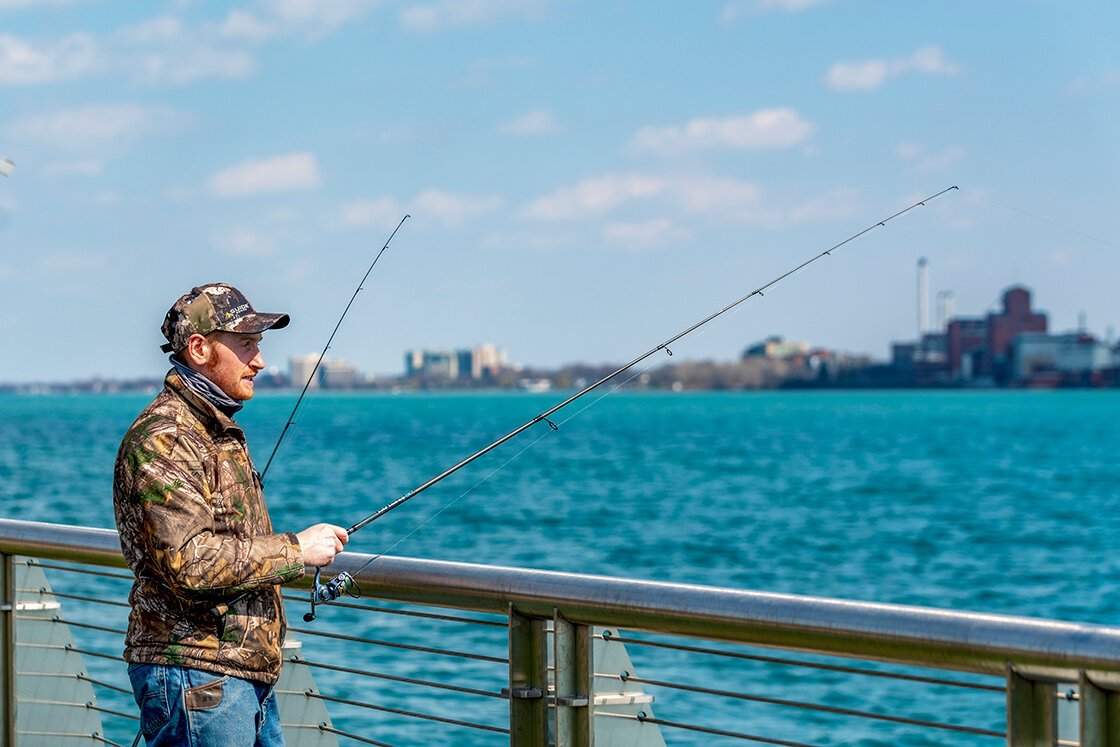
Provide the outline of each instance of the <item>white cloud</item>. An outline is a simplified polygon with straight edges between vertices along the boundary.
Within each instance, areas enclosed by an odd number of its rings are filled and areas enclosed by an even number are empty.
[[[529,218],[541,220],[576,220],[602,214],[622,204],[638,198],[649,198],[663,193],[666,187],[665,179],[640,175],[607,175],[585,180],[574,186],[558,189],[550,195],[536,200],[525,209],[524,214]]]
[[[662,177],[637,174],[610,174],[585,180],[571,187],[562,188],[532,202],[524,209],[523,214],[530,219],[554,221],[581,220],[606,214],[629,203],[659,199],[663,208],[686,214],[735,216],[757,203],[761,196],[761,189],[752,183],[734,179],[702,176]]]
[[[359,227],[376,226],[381,227],[394,226],[407,211],[403,204],[391,198],[384,198],[369,199],[352,201],[342,206],[339,215],[339,220],[342,227]]]
[[[493,196],[464,196],[436,190],[428,190],[417,196],[412,212],[419,216],[433,216],[447,226],[459,226],[472,219],[500,209],[504,203],[501,197]]]
[[[872,60],[856,63],[837,63],[830,68],[825,76],[830,87],[839,90],[869,90],[877,88],[886,80],[888,72],[888,63],[884,60]]]
[[[965,148],[958,146],[951,146],[935,152],[931,152],[922,146],[910,143],[902,143],[896,147],[896,153],[900,159],[914,165],[917,170],[923,172],[933,172],[944,171],[956,165],[965,156]]]
[[[26,117],[13,123],[9,128],[13,136],[58,150],[85,153],[115,149],[132,140],[158,132],[165,132],[181,125],[185,120],[184,115],[164,107],[152,107],[133,104],[98,104],[56,111],[52,113]]]
[[[328,3],[317,0],[258,0],[251,10],[232,10],[213,30],[218,37],[228,40],[258,44],[278,38],[293,37],[319,39],[348,24],[362,20],[382,3],[377,0],[332,0]]]
[[[504,21],[511,18],[532,18],[539,15],[544,6],[544,0],[438,0],[425,4],[414,4],[403,9],[399,15],[401,24],[411,30],[428,32],[454,27],[485,24]]]
[[[674,223],[668,218],[655,218],[648,221],[611,223],[605,226],[603,232],[604,238],[612,242],[631,248],[643,248],[668,242],[681,240],[686,233],[675,227]]]
[[[669,156],[700,150],[721,149],[758,150],[790,147],[808,138],[814,130],[814,125],[802,118],[796,111],[786,108],[760,110],[752,114],[721,118],[696,118],[682,126],[644,127],[636,132],[628,146],[631,150]]]
[[[320,0],[268,0],[262,6],[293,29],[300,28],[306,31],[316,29],[321,31],[332,30],[364,17],[381,4],[378,0],[335,0],[325,3]]]
[[[177,18],[173,16],[160,16],[151,18],[121,29],[117,35],[121,40],[135,44],[161,44],[178,38],[184,34],[184,24]]]
[[[247,161],[213,174],[207,181],[209,192],[218,197],[241,197],[259,194],[309,190],[321,185],[317,159],[311,153],[294,153],[266,159]]]
[[[1066,92],[1072,94],[1091,94],[1100,92],[1116,86],[1120,84],[1120,71],[1111,71],[1100,75],[1079,78],[1071,82],[1066,88]]]
[[[668,190],[674,201],[679,207],[687,212],[695,214],[731,213],[745,209],[757,203],[761,197],[761,189],[755,184],[734,179],[709,177],[689,177],[673,180],[668,186]]]
[[[116,67],[154,83],[168,82],[178,84],[207,79],[239,79],[247,77],[257,71],[257,61],[251,53],[216,37],[211,29],[186,27],[178,18],[171,16],[159,16],[122,29],[111,38],[111,47]]]
[[[822,195],[772,211],[764,217],[775,226],[845,219],[857,214],[860,209],[858,192],[852,189],[836,189]]]
[[[339,215],[340,227],[364,227],[368,226],[395,227],[406,213],[427,221],[434,220],[448,227],[458,227],[482,216],[500,209],[505,205],[505,199],[495,195],[463,195],[430,188],[420,193],[406,203],[389,197],[384,197],[352,201],[342,206]]]
[[[575,221],[592,219],[627,209],[627,219],[610,222],[612,235],[637,237],[644,234],[652,239],[658,220],[670,220],[675,216],[763,226],[769,228],[848,217],[858,209],[856,193],[850,190],[837,190],[801,203],[776,205],[766,200],[762,189],[754,183],[725,177],[695,176],[660,177],[636,174],[613,174],[585,180],[573,186],[559,189],[530,203],[522,212],[527,219],[547,221]],[[643,212],[656,214],[656,218],[642,217]]]
[[[257,61],[250,52],[221,39],[211,27],[188,27],[178,17],[163,15],[124,27],[100,39],[88,34],[74,34],[45,42],[33,42],[0,33],[0,85],[39,85],[109,73],[117,73],[157,83],[181,83],[210,78],[225,79],[245,78],[257,70]]]
[[[100,54],[95,40],[91,35],[78,33],[70,35],[52,42],[38,44],[6,34],[0,34],[0,85],[35,85],[77,78],[89,74],[100,66]]]
[[[178,47],[174,52],[152,51],[136,54],[131,69],[153,83],[165,82],[179,84],[208,79],[245,79],[257,71],[258,64],[254,56],[244,50],[222,49],[202,44],[189,44]]]
[[[267,22],[258,16],[241,10],[233,10],[228,15],[215,29],[218,36],[228,40],[258,44],[266,42],[279,35],[281,30],[277,24]]]
[[[849,218],[859,212],[858,194],[853,190],[839,189],[800,202],[785,204],[776,204],[771,201],[765,202],[760,198],[752,203],[744,203],[727,211],[725,217],[730,221],[776,230],[793,225],[821,222]]]
[[[544,109],[538,109],[522,115],[500,126],[499,131],[508,134],[528,136],[553,134],[560,131],[561,127],[551,111]]]
[[[52,6],[60,6],[74,4],[77,0],[0,0],[0,12],[11,10],[17,10],[26,8]]]
[[[731,22],[746,14],[758,14],[772,11],[787,12],[798,12],[831,2],[831,0],[736,0],[725,4],[721,11],[720,18],[722,22]]]
[[[277,237],[257,230],[245,227],[237,227],[229,231],[218,235],[214,238],[214,242],[218,247],[235,256],[246,257],[262,257],[275,254],[278,243]]]
[[[825,78],[828,85],[835,90],[873,90],[883,85],[888,79],[915,72],[934,75],[957,75],[960,71],[959,66],[947,60],[939,46],[931,45],[919,49],[907,58],[885,59],[875,59],[851,63],[841,62],[834,65],[827,71]]]

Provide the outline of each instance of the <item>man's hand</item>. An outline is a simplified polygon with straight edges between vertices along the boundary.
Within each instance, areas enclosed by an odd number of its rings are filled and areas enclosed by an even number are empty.
[[[322,523],[308,528],[297,534],[303,556],[304,564],[321,568],[332,563],[336,554],[342,551],[344,545],[348,542],[349,536],[343,527]]]

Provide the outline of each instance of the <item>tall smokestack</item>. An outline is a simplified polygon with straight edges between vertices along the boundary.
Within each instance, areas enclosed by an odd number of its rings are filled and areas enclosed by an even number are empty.
[[[946,332],[948,325],[955,316],[955,294],[951,291],[942,291],[937,294],[937,317],[938,331],[942,333]]]
[[[920,340],[928,328],[929,298],[928,270],[927,269],[928,261],[923,257],[918,260],[918,336]]]

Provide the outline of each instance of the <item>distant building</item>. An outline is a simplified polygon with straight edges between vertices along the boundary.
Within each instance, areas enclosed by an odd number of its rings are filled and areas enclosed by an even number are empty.
[[[742,358],[761,357],[784,360],[807,357],[810,352],[810,346],[807,342],[799,341],[786,341],[780,336],[772,336],[748,347],[742,354]]]
[[[320,383],[318,373],[314,370],[320,354],[313,354],[294,356],[289,359],[290,379],[292,387],[302,389],[306,384],[308,389],[317,389]]]
[[[470,349],[462,349],[454,351],[445,349],[435,350],[416,349],[405,352],[405,376],[409,378],[421,377],[430,379],[446,381],[483,381],[494,380],[507,365],[505,351],[490,344],[483,344]]]
[[[301,356],[293,356],[289,361],[291,387],[302,389],[306,383],[309,389],[323,388],[344,389],[354,388],[362,383],[360,373],[356,365],[338,359],[324,358],[319,362],[320,354],[309,354]],[[318,370],[315,369],[318,362]]]
[[[983,356],[988,334],[988,321],[983,318],[956,318],[949,321],[946,334],[948,354],[948,366],[953,377],[959,380],[972,380],[983,368]]]
[[[1104,371],[1117,365],[1113,349],[1107,344],[1082,331],[1062,334],[1051,334],[1028,332],[1016,336],[1013,341],[1009,358],[1011,365],[1011,378],[1014,383],[1025,386],[1056,386],[1064,384],[1090,384]]]
[[[1048,325],[1046,314],[1031,310],[1031,291],[1019,285],[1005,290],[1002,296],[1002,309],[979,318],[945,317],[947,323],[943,331],[923,333],[917,341],[892,342],[891,366],[903,382],[919,385],[940,385],[964,382],[985,381],[992,383],[1008,383],[1015,375],[1011,359],[1013,341],[1022,334],[1046,334]],[[949,291],[938,294],[943,301],[953,297]],[[942,308],[947,311],[950,305],[945,301]]]
[[[405,372],[405,377],[413,377],[419,375],[423,371],[424,361],[424,351],[419,349],[413,349],[406,352],[404,356]]]
[[[471,349],[471,359],[470,374],[472,379],[479,380],[489,378],[496,378],[507,365],[507,353],[493,344],[485,343]]]
[[[325,359],[320,367],[321,382],[324,388],[337,389],[352,389],[359,385],[360,381],[359,372],[356,365],[340,360]]]
[[[1047,315],[1031,310],[1031,295],[1029,290],[1019,285],[1005,290],[1002,299],[1003,309],[997,313],[990,313],[982,319],[954,319],[949,322],[948,337],[948,363],[953,376],[963,380],[985,377],[1004,383],[1012,377],[1010,356],[1012,341],[1022,333],[1046,333],[1048,329]]]

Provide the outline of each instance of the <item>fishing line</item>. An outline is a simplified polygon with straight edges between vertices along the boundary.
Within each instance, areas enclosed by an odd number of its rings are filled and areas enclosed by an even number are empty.
[[[363,288],[364,284],[396,234],[410,215],[405,214],[377,254],[362,278],[330,335],[311,372],[284,426],[260,475],[262,485],[272,462],[290,428],[294,423],[295,416],[335,336],[358,294]]]
[[[464,467],[543,420],[554,431],[559,427],[548,417],[662,350],[672,355],[670,345],[740,305],[756,295],[763,296],[767,290],[856,239],[919,207],[959,187],[953,185],[910,205],[852,235],[785,272],[681,331],[620,367],[538,415],[405,494],[374,512],[349,528],[347,532],[351,536],[370,523],[383,516]],[[326,603],[338,598],[342,593],[351,593],[356,586],[352,575],[346,572],[340,573],[325,584],[320,583],[321,568],[317,568],[311,592],[311,611],[303,617],[307,623],[315,619],[315,607],[317,603]]]
[[[543,432],[503,463],[484,476],[454,499],[432,514],[390,546],[372,556],[368,561],[357,569],[353,574],[359,574],[377,560],[391,552],[413,535],[433,521],[499,472],[503,470],[532,448],[541,440],[551,434],[554,428]],[[654,365],[655,361],[650,361],[645,367],[637,371],[629,378],[603,393],[556,424],[556,430],[619,389],[630,383]]]
[[[967,194],[974,196],[989,203],[1020,214],[1038,221],[1070,232],[1112,248],[1120,249],[1120,245],[1048,219],[1010,205],[1005,204],[989,198],[981,193],[971,190],[966,190]]]
[[[264,479],[288,431],[295,422],[295,416],[335,336],[358,294],[363,288],[364,284],[396,234],[410,215],[405,214],[390,235],[366,271],[338,320],[303,387],[262,471],[257,474],[263,489]],[[211,614],[220,619],[223,613],[218,607],[211,608]],[[226,609],[247,595],[242,594],[227,604]],[[316,568],[315,585],[319,587],[320,569]]]
[[[503,463],[484,476],[451,501],[417,525],[391,545],[370,557],[365,563],[352,573],[348,572],[339,573],[325,584],[320,582],[322,568],[316,568],[310,598],[311,610],[303,616],[304,621],[310,623],[316,619],[315,609],[317,605],[335,600],[344,593],[354,598],[361,598],[361,590],[353,576],[359,574],[375,562],[392,551],[455,505],[500,471],[504,469],[548,435],[580,414],[634,380],[653,366],[655,362],[651,360],[642,368],[637,370],[627,379],[619,383],[556,424],[549,421],[551,428],[543,432]],[[666,348],[666,352],[671,356],[672,352]]]
[[[541,440],[550,434],[551,430],[543,432],[503,463],[481,478],[473,485],[463,491],[460,495],[432,514],[419,524],[388,547],[372,556],[367,562],[357,569],[354,573],[359,574],[377,560],[391,552],[408,539],[437,518],[500,471],[504,469]]]

